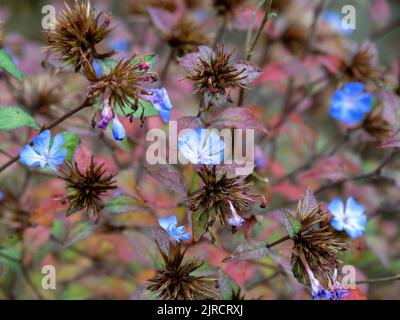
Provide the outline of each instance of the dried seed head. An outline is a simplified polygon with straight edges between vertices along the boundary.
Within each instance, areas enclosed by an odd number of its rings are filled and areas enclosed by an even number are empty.
[[[66,3],[66,9],[60,17],[56,21],[54,29],[49,32],[48,39],[48,45],[47,50],[56,53],[61,61],[66,64],[72,66],[74,72],[78,72],[81,68],[84,61],[91,63],[94,59],[103,59],[111,56],[116,52],[112,51],[100,54],[96,51],[96,45],[106,38],[111,31],[109,27],[110,21],[110,16],[102,13],[96,14],[94,8],[88,0],[80,2],[76,0],[72,9]]]
[[[13,194],[9,192],[5,192],[2,196],[0,202],[0,238],[3,237],[9,236],[16,233],[19,234],[26,228],[30,225],[30,213],[22,209],[19,204],[17,200]]]
[[[292,257],[291,259],[293,272],[298,281],[304,284],[308,284],[308,278],[306,270],[301,262],[302,257],[305,259],[316,276],[325,277],[333,270],[342,262],[339,259],[340,254],[346,250],[346,245],[335,230],[332,230],[329,223],[329,213],[322,210],[321,205],[316,203],[312,208],[309,207],[307,211],[303,212],[303,205],[304,199],[307,195],[300,199],[297,210],[297,219],[301,224],[301,229],[297,237],[293,240],[294,242]]]
[[[246,1],[247,0],[213,0],[213,5],[218,15],[224,16],[229,15],[233,15],[235,11],[236,10],[243,5]]]
[[[28,75],[23,82],[18,81],[12,82],[12,93],[17,103],[25,108],[29,112],[32,114],[38,113],[46,115],[49,115],[51,106],[59,104],[63,98],[63,92],[61,84],[61,79],[54,74],[44,73],[36,75]]]
[[[212,226],[217,219],[222,226],[227,226],[230,218],[234,218],[237,213],[244,213],[248,211],[252,202],[255,202],[257,197],[264,198],[260,195],[251,193],[249,190],[251,183],[245,183],[243,177],[228,177],[226,173],[220,174],[216,173],[216,165],[209,169],[207,166],[203,166],[199,174],[204,184],[203,187],[189,198],[188,205],[192,211],[199,211],[208,214],[209,226]]]
[[[216,280],[208,277],[190,275],[204,264],[202,261],[192,259],[185,262],[182,261],[187,250],[182,250],[180,244],[170,242],[168,255],[166,254],[160,249],[164,262],[163,267],[157,270],[155,276],[149,280],[149,283],[147,289],[157,294],[157,299],[172,300],[199,300],[214,299],[217,297],[216,286]]]
[[[155,72],[148,71],[148,68],[143,68],[143,62],[138,55],[134,55],[129,59],[119,61],[115,67],[111,68],[110,72],[100,78],[98,78],[92,65],[84,62],[84,70],[88,78],[92,82],[89,95],[97,104],[102,105],[107,100],[109,105],[112,109],[114,114],[119,110],[127,117],[137,111],[139,106],[139,98],[143,95],[151,95],[143,87],[146,82],[150,82],[157,81],[158,78]],[[132,111],[125,112],[130,107]]]
[[[205,45],[209,44],[209,39],[207,35],[201,30],[201,26],[194,20],[190,17],[184,16],[178,23],[174,25],[170,33],[165,36],[165,41],[174,49],[177,56],[180,57],[188,53],[193,52],[198,50],[198,46]]]
[[[245,70],[239,70],[231,60],[234,50],[229,53],[226,53],[223,45],[218,45],[217,50],[209,57],[205,57],[199,56],[200,63],[195,67],[195,72],[192,74],[184,76],[188,79],[193,81],[197,87],[197,91],[203,92],[208,90],[217,92],[222,91],[225,93],[226,88],[232,88],[236,87],[247,88],[242,82],[247,77],[244,73]]]
[[[371,135],[379,140],[382,140],[390,136],[392,132],[391,124],[384,118],[382,113],[383,111],[383,105],[381,104],[372,111],[372,112],[367,115],[362,124],[362,126],[366,132],[367,132]]]
[[[76,162],[67,162],[58,170],[64,175],[59,177],[65,181],[65,188],[67,192],[67,199],[69,206],[67,216],[83,209],[87,211],[90,219],[94,220],[98,220],[98,214],[104,206],[102,199],[102,196],[108,191],[116,189],[115,181],[113,179],[115,175],[107,174],[103,167],[104,167],[104,163],[99,165],[95,163],[93,157],[92,158],[89,166],[84,173],[80,171]]]
[[[377,61],[377,55],[376,48],[367,43],[362,45],[358,51],[353,55],[351,59],[346,66],[344,72],[348,79],[348,81],[356,81],[365,83],[368,82],[375,82],[381,79],[381,73]]]

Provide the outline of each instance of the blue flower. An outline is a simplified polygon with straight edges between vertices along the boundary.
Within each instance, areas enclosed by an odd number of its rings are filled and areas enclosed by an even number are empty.
[[[112,49],[118,52],[122,52],[121,51],[125,52],[129,51],[129,49],[130,45],[128,40],[123,38],[119,38],[112,41],[110,46],[111,48]]]
[[[64,161],[67,154],[67,150],[65,149],[61,150],[64,142],[63,135],[58,133],[54,138],[52,145],[50,147],[51,135],[49,130],[45,130],[38,135],[33,139],[33,146],[29,145],[25,145],[22,149],[20,153],[20,162],[28,166],[32,167],[39,166],[43,169],[47,164],[53,170],[57,170],[57,166],[61,165]]]
[[[153,94],[145,96],[145,99],[149,101],[154,105],[155,109],[159,112],[161,117],[164,122],[168,122],[170,118],[170,111],[173,107],[170,100],[167,92],[165,88],[163,86],[162,88],[154,89],[147,89],[145,90]]]
[[[96,74],[98,78],[102,76],[102,71],[101,66],[95,59],[92,64]]]
[[[186,129],[182,131],[178,139],[178,148],[182,155],[192,164],[201,164],[212,165],[219,164],[222,162],[224,154],[225,143],[215,131],[201,128],[195,129]]]
[[[120,141],[124,140],[126,133],[125,134],[125,129],[123,125],[119,120],[117,116],[116,115],[113,119],[113,125],[112,130],[113,136],[115,140]]]
[[[177,226],[177,218],[174,216],[170,216],[168,217],[159,219],[159,223],[162,228],[167,231],[167,232],[171,238],[178,242],[181,240],[189,240],[190,238],[191,233],[189,232],[185,234],[184,235],[185,230],[185,226]]]
[[[5,199],[5,195],[1,190],[0,192],[0,201],[3,201]]]
[[[326,11],[328,12],[324,12],[322,16],[322,20],[332,28],[336,32],[341,34],[348,35],[352,34],[353,30],[350,28],[344,28],[342,24],[342,17],[339,13],[331,11]]]
[[[370,112],[372,108],[372,94],[364,92],[365,87],[362,83],[350,82],[343,86],[343,88],[335,91],[331,99],[331,104],[330,115],[335,119],[346,123],[349,125],[353,125],[363,119],[366,113]]]
[[[365,226],[367,221],[367,217],[364,213],[365,208],[361,205],[356,202],[352,197],[348,197],[346,204],[346,208],[344,208],[344,203],[339,199],[335,199],[330,202],[328,206],[328,209],[332,214],[334,216],[331,222],[332,227],[339,231],[345,230],[351,238],[356,238],[360,237],[365,230]]]
[[[343,289],[340,283],[337,279],[337,269],[334,269],[332,280],[330,278],[329,281],[329,290],[331,294],[330,300],[343,300],[343,297],[347,296],[349,294],[349,290],[347,289]]]

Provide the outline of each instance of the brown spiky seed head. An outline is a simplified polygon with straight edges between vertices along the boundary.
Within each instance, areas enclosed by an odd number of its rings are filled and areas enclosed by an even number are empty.
[[[294,243],[291,260],[292,264],[292,268],[294,275],[301,283],[308,284],[308,278],[307,273],[301,261],[301,256],[305,259],[316,276],[323,278],[330,274],[341,262],[339,257],[347,248],[345,242],[341,239],[336,231],[331,228],[329,223],[330,217],[328,212],[323,210],[321,204],[317,203],[312,207],[308,207],[307,211],[303,210],[303,203],[304,199],[307,195],[300,198],[297,209],[297,219],[301,224],[301,229],[297,237],[293,239]]]
[[[206,58],[199,55],[199,63],[196,67],[194,73],[186,75],[185,77],[193,81],[197,87],[197,91],[203,92],[208,90],[212,92],[217,92],[221,91],[225,92],[226,88],[232,88],[236,87],[247,88],[242,82],[247,77],[244,73],[243,69],[239,70],[231,60],[234,50],[228,53],[224,49],[224,45],[220,44],[211,56]]]
[[[126,118],[137,111],[139,106],[139,99],[141,95],[150,95],[143,87],[146,82],[153,82],[158,80],[157,74],[143,67],[143,62],[140,56],[134,54],[131,58],[119,61],[115,66],[111,68],[109,73],[99,78],[98,78],[92,64],[84,63],[84,70],[89,80],[92,82],[89,95],[98,105],[102,105],[106,99],[115,114],[119,108]],[[130,105],[131,111],[127,113],[126,110]]]
[[[54,74],[46,73],[41,73],[36,75],[27,75],[23,82],[16,81],[11,83],[12,89],[12,93],[17,103],[25,108],[29,113],[34,114],[38,113],[46,115],[49,115],[51,106],[59,104],[63,98],[62,82],[60,77]]]
[[[56,20],[54,28],[49,31],[48,40],[49,45],[46,50],[56,53],[63,63],[72,67],[74,72],[78,72],[82,67],[84,61],[89,61],[90,63],[95,59],[103,59],[111,56],[116,52],[112,51],[101,54],[97,52],[96,46],[109,35],[112,29],[110,29],[110,16],[102,13],[97,14],[92,4],[88,1],[75,1],[74,5],[70,8],[66,3],[66,8],[60,17]]]
[[[169,300],[205,300],[214,299],[217,297],[216,286],[216,280],[205,276],[195,276],[191,274],[200,268],[204,262],[194,259],[183,261],[187,249],[182,249],[180,243],[170,242],[168,254],[164,253],[160,248],[164,264],[160,269],[156,270],[155,276],[149,280],[149,283],[147,289],[155,293],[158,299]]]
[[[209,37],[202,31],[202,27],[194,20],[187,16],[183,16],[176,25],[175,24],[169,34],[165,35],[165,40],[175,51],[176,56],[180,57],[188,53],[193,52],[198,50],[198,46],[205,45],[209,44]]]
[[[104,206],[102,198],[108,191],[113,190],[117,188],[113,179],[115,175],[111,174],[107,174],[104,168],[104,163],[98,164],[95,162],[92,155],[90,163],[84,172],[79,169],[76,162],[65,162],[64,165],[58,170],[63,174],[60,178],[65,181],[65,188],[67,192],[67,200],[69,207],[67,214],[67,216],[83,209],[88,213],[89,218],[96,221],[98,218],[98,214]]]
[[[244,177],[233,176],[229,178],[227,173],[219,174],[216,170],[216,166],[211,167],[203,166],[200,172],[198,173],[202,180],[203,184],[202,188],[190,196],[188,201],[188,205],[192,211],[198,211],[208,215],[209,226],[212,226],[217,219],[222,226],[227,226],[229,218],[233,217],[233,214],[230,202],[238,213],[244,213],[248,211],[252,202],[255,202],[257,197],[261,196],[248,191],[252,183],[245,183]]]

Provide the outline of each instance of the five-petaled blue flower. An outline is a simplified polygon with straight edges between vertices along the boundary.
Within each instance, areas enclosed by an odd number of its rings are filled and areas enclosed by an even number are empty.
[[[361,83],[353,82],[349,82],[344,85],[342,89],[336,90],[333,95],[331,101],[330,115],[335,119],[346,123],[349,125],[353,125],[358,122],[364,119],[366,113],[370,112],[372,108],[372,94],[364,91],[365,86]]]
[[[159,112],[161,117],[164,122],[168,122],[170,118],[170,111],[173,107],[170,100],[167,92],[165,88],[161,87],[162,88],[152,89],[147,89],[145,90],[153,94],[149,95],[146,95],[144,98],[152,103],[157,111]]]
[[[196,129],[186,129],[182,131],[178,139],[178,148],[182,155],[192,164],[199,164],[214,165],[219,164],[223,161],[224,153],[225,143],[216,132],[208,129],[198,128]]]
[[[191,233],[189,232],[185,234],[184,235],[185,230],[185,226],[177,226],[177,218],[174,216],[168,216],[170,217],[161,218],[159,219],[159,223],[162,228],[168,232],[169,236],[178,242],[181,240],[189,240],[190,238]]]
[[[64,161],[67,154],[67,150],[62,148],[64,141],[62,134],[57,134],[54,138],[51,146],[51,135],[49,130],[45,130],[38,135],[33,139],[33,146],[29,145],[25,145],[22,149],[20,153],[20,162],[28,166],[32,167],[39,166],[43,169],[47,164],[53,170],[57,170],[57,166],[61,165]]]
[[[335,199],[330,202],[328,206],[328,210],[332,213],[333,217],[331,224],[332,227],[339,231],[345,230],[351,238],[356,238],[360,237],[365,230],[365,226],[367,221],[367,218],[364,212],[365,208],[354,200],[352,197],[349,197],[346,202],[346,207],[344,207],[344,203],[339,199]]]

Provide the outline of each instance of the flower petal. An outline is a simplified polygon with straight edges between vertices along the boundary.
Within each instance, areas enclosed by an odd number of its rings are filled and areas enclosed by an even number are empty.
[[[25,145],[22,149],[19,155],[20,157],[20,162],[28,166],[33,167],[38,166],[40,165],[43,169],[46,165],[46,159],[43,155],[39,155],[30,145]]]
[[[32,140],[33,144],[33,149],[39,154],[44,156],[48,154],[50,146],[50,142],[51,136],[50,130],[45,130],[38,135]]]
[[[160,218],[159,219],[159,223],[162,228],[168,232],[168,231],[172,225],[173,226],[176,227],[177,223],[177,219],[176,216],[168,216],[170,217]]]

